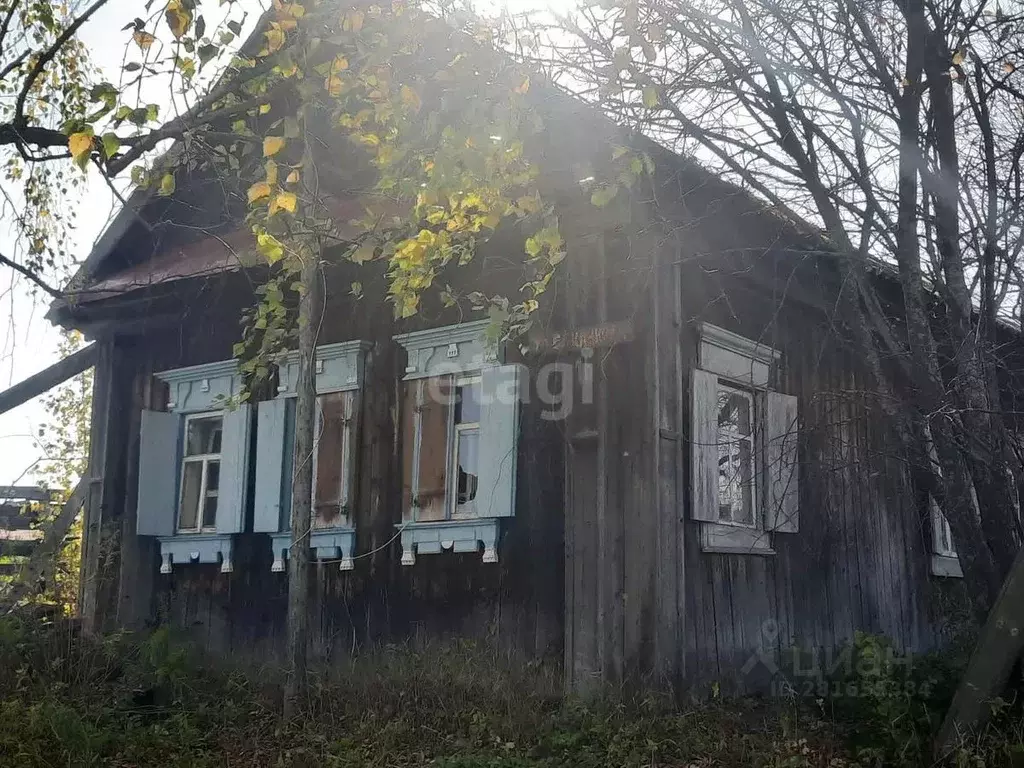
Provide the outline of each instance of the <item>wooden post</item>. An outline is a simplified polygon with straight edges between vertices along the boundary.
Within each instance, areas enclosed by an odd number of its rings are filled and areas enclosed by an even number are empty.
[[[113,367],[113,343],[111,339],[100,343],[93,382],[89,458],[85,477],[83,478],[85,503],[82,540],[80,594],[79,605],[83,631],[91,635],[99,630],[98,598],[103,516],[102,510],[104,471],[106,456],[107,432],[111,406],[111,391]]]
[[[139,630],[144,628],[152,613],[152,602],[158,558],[156,542],[153,537],[141,537],[137,535],[139,444],[142,409],[162,409],[163,404],[159,386],[154,386],[149,359],[140,365],[144,355],[137,347],[132,355],[133,387],[130,413],[125,420],[127,426],[123,509],[120,527],[120,571],[117,612],[117,624],[120,629]]]
[[[982,630],[968,667],[964,674],[936,739],[936,755],[943,758],[955,746],[958,735],[983,725],[991,713],[989,703],[1003,692],[1014,666],[1024,650],[1024,549],[1020,549]]]
[[[123,404],[130,399],[130,379],[121,363],[123,356],[112,337],[100,342],[100,349],[94,377],[89,459],[85,479],[87,483],[83,531],[80,606],[83,631],[90,634],[98,633],[116,617],[121,534],[120,521],[124,491],[124,466],[126,427],[124,418],[129,409]]]
[[[287,622],[287,655],[288,675],[284,698],[284,714],[286,718],[292,717],[305,694],[307,669],[310,539],[312,499],[314,434],[316,418],[315,346],[322,316],[322,293],[324,289],[320,279],[320,252],[305,253],[300,279],[304,289],[299,306],[299,368],[296,386],[296,408],[294,469],[291,506],[291,545],[289,555],[289,572]]]

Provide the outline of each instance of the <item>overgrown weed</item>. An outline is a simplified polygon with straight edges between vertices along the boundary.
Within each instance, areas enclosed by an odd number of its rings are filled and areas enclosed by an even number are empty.
[[[405,768],[604,768],[608,766],[818,768],[929,764],[927,743],[951,675],[941,667],[915,663],[909,672],[883,664],[856,664],[854,674],[866,694],[849,700],[743,699],[697,703],[681,708],[661,696],[629,697],[618,691],[587,703],[562,697],[560,676],[546,665],[523,663],[476,643],[456,642],[425,647],[384,646],[313,676],[303,716],[285,724],[279,717],[280,670],[255,662],[209,663],[184,639],[162,629],[142,638],[119,634],[95,640],[81,637],[71,622],[41,623],[17,618],[0,620],[0,766],[41,766],[307,766]],[[949,764],[972,767],[1013,765],[1024,753],[1024,726],[1019,707],[1006,704],[987,731],[963,742]],[[906,683],[905,675],[935,683],[932,697],[904,696],[908,688],[878,684],[884,681]],[[865,659],[884,652],[884,641],[859,636],[857,653]]]

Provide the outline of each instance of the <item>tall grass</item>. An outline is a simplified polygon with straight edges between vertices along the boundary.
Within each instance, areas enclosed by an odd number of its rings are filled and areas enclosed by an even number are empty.
[[[251,658],[213,664],[182,640],[163,630],[141,637],[117,635],[95,640],[80,637],[72,623],[9,618],[0,622],[0,766],[189,766],[288,766],[490,768],[604,768],[608,766],[736,766],[849,768],[856,766],[925,764],[925,749],[907,749],[900,739],[928,739],[925,730],[885,728],[882,723],[902,718],[899,702],[865,700],[849,711],[825,701],[741,700],[675,706],[661,697],[624,700],[613,695],[588,704],[563,697],[559,672],[542,665],[520,663],[481,645],[457,642],[422,648],[383,646],[314,676],[302,716],[286,724],[279,717],[280,671]],[[952,762],[962,766],[1011,765],[1023,736],[1020,718],[1006,709],[997,727],[965,743]]]

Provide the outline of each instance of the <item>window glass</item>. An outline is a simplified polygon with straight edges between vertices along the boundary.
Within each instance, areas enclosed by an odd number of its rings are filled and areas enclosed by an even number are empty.
[[[186,462],[183,470],[180,511],[179,516],[179,528],[183,530],[196,530],[199,512],[203,465],[201,461]]]
[[[753,399],[750,393],[723,386],[718,390],[718,415],[719,521],[754,525],[754,472]]]
[[[220,454],[221,447],[222,418],[217,416],[192,419],[188,421],[185,445],[185,456],[191,456],[210,454]]]
[[[189,418],[186,422],[180,493],[178,527],[182,531],[195,531],[215,528],[219,493],[219,476],[223,418],[219,415]]]
[[[455,396],[455,411],[453,415],[454,433],[454,442],[452,451],[454,471],[453,516],[473,516],[477,512],[471,502],[476,498],[478,481],[479,445],[480,397],[481,384],[479,380],[464,380],[457,385]]]
[[[460,506],[471,502],[476,498],[478,478],[479,442],[479,434],[477,430],[459,432],[457,459],[458,475],[457,502]]]
[[[455,424],[480,423],[480,395],[481,385],[479,381],[470,381],[457,386],[455,399],[456,405]]]
[[[215,527],[219,493],[219,476],[220,462],[216,460],[208,460],[206,468],[206,481],[203,506],[202,525],[203,529]]]

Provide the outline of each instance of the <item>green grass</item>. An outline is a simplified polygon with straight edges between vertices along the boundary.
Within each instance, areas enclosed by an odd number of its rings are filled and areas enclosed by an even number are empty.
[[[625,701],[610,695],[601,702],[587,704],[562,698],[557,674],[541,665],[517,664],[486,648],[460,643],[415,651],[402,647],[381,648],[315,677],[301,716],[286,724],[279,716],[279,671],[236,659],[234,669],[205,666],[193,650],[161,631],[141,640],[121,635],[90,642],[77,637],[69,624],[49,625],[0,620],[0,766],[189,766],[283,766],[487,768],[600,768],[623,766],[843,768],[882,765],[921,765],[928,719],[901,709],[901,701],[861,701],[847,712],[833,702],[740,700],[694,704],[681,708],[657,698]],[[994,740],[993,731],[966,745],[959,766],[1010,765],[1020,734],[1005,727]],[[1020,722],[1007,711],[1003,723]],[[922,742],[908,749],[907,739]]]

